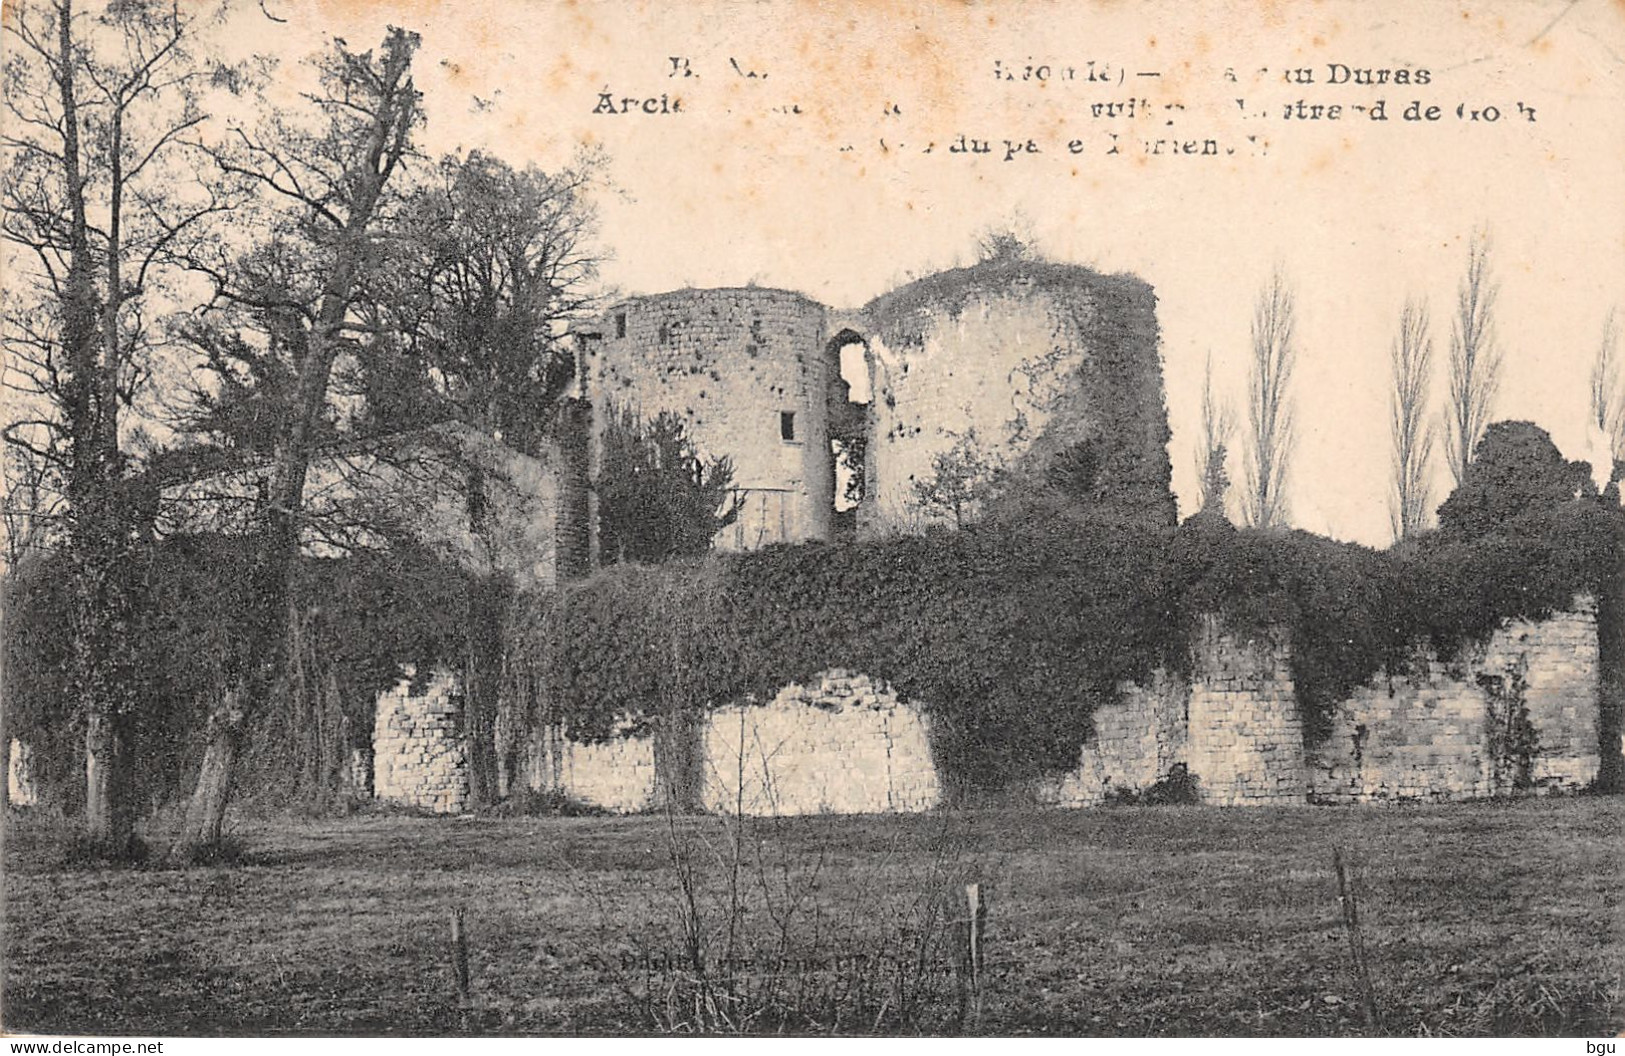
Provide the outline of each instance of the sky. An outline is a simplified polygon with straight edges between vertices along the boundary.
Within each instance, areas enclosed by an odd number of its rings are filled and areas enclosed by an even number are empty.
[[[973,260],[978,234],[1014,226],[1050,258],[1141,275],[1158,293],[1176,490],[1189,513],[1203,365],[1211,355],[1218,389],[1240,405],[1254,299],[1275,268],[1297,292],[1299,357],[1292,387],[1298,434],[1288,491],[1295,526],[1378,546],[1388,542],[1388,353],[1404,298],[1420,295],[1431,305],[1439,403],[1453,300],[1474,231],[1487,231],[1499,297],[1495,327],[1505,361],[1494,417],[1533,419],[1574,459],[1586,453],[1588,376],[1607,312],[1625,297],[1625,6],[1605,0],[1566,2],[1166,3],[955,3],[918,0],[670,4],[484,0],[402,3],[362,0],[267,0],[244,8],[220,30],[227,51],[276,54],[290,71],[330,33],[365,47],[395,23],[423,34],[416,75],[429,119],[422,142],[430,152],[484,148],[515,164],[560,165],[584,146],[603,150],[612,184],[598,195],[605,282],[624,293],[752,283],[796,289],[837,308],[854,308],[912,278]],[[1407,72],[1409,84],[1327,84],[1333,67]],[[1216,143],[1220,157],[1144,151],[1145,140]],[[1344,107],[1338,118],[1304,121],[1280,116],[1296,101]],[[1096,118],[1093,104],[1142,100],[1135,118]],[[951,152],[958,135],[992,141],[988,155]],[[1410,103],[1440,107],[1438,121],[1404,121]],[[1285,69],[1308,68],[1314,84],[1287,84]],[[1387,121],[1351,110],[1384,99]],[[1028,65],[1049,67],[1046,80],[1019,78]],[[1030,138],[1040,153],[1003,156]]]

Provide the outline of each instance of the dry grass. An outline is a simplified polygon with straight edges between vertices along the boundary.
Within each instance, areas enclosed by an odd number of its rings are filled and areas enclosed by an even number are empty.
[[[750,825],[739,842],[740,883],[728,884],[735,845],[718,819],[681,820],[676,843],[694,866],[705,969],[737,998],[721,1020],[690,1015],[695,965],[685,957],[685,899],[672,867],[669,829],[663,817],[440,820],[399,816],[241,823],[242,859],[232,866],[106,871],[61,863],[59,829],[45,820],[12,817],[6,847],[5,1024],[8,1030],[132,1034],[274,1034],[613,1033],[685,1028],[854,1032],[959,1031],[948,909],[969,877],[991,887],[983,1032],[1113,1035],[1342,1035],[1363,1033],[1356,982],[1339,921],[1330,849],[1340,845],[1356,868],[1370,966],[1387,1031],[1403,1035],[1613,1034],[1621,1028],[1621,839],[1625,800],[1594,798],[1388,809],[1229,810],[1165,807],[1066,812],[981,811],[957,816],[806,818]],[[460,1009],[452,979],[448,919],[455,905],[467,912],[473,1003]],[[913,958],[912,1008],[899,1014],[889,973]],[[751,966],[720,982],[728,923],[734,923],[734,958]]]

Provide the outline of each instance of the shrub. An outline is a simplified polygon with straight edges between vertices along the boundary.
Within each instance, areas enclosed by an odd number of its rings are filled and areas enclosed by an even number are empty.
[[[1184,763],[1175,763],[1167,773],[1143,790],[1125,789],[1115,789],[1107,796],[1107,803],[1114,805],[1192,805],[1200,802],[1199,780]]]

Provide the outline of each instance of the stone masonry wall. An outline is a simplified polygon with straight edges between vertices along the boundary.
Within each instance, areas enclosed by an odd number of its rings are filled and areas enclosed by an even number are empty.
[[[468,767],[467,748],[461,732],[462,691],[455,677],[443,670],[436,670],[416,693],[410,674],[378,697],[373,744],[373,792],[376,799],[443,814],[461,813],[468,797]]]
[[[1225,805],[1266,805],[1304,802],[1303,735],[1291,680],[1287,647],[1275,638],[1242,639],[1226,632],[1211,618],[1206,621],[1196,646],[1188,718],[1187,767],[1199,782],[1203,802]]]
[[[1579,790],[1598,774],[1598,642],[1594,601],[1583,597],[1569,610],[1538,622],[1514,621],[1447,663],[1424,652],[1406,675],[1380,675],[1335,708],[1328,739],[1306,751],[1285,642],[1277,636],[1243,639],[1208,619],[1197,642],[1189,681],[1158,671],[1146,686],[1125,685],[1121,702],[1100,708],[1076,769],[1036,787],[1038,801],[1067,808],[1099,805],[1118,792],[1142,792],[1183,764],[1197,780],[1201,801],[1221,805],[1273,805],[1417,799],[1468,799],[1525,791]],[[763,815],[921,811],[939,803],[942,789],[931,757],[928,718],[874,679],[835,669],[808,686],[788,685],[768,704],[715,710],[692,740],[701,806],[708,810]],[[380,696],[374,746],[374,793],[381,798],[447,814],[466,804],[467,762],[460,735],[461,696],[452,677],[440,671],[415,695],[408,679]],[[660,756],[655,738],[621,737],[599,744],[578,744],[550,726],[530,733],[504,775],[508,785],[555,792],[619,813],[658,806],[662,768],[689,769]]]
[[[533,792],[554,793],[584,804],[617,813],[630,813],[648,809],[658,804],[657,770],[653,738],[641,737],[622,737],[595,743],[570,741],[557,725],[547,725],[534,730],[522,743],[521,758],[517,760],[517,772],[508,779]]]
[[[1557,613],[1542,622],[1514,621],[1499,629],[1486,644],[1469,647],[1447,664],[1423,650],[1403,677],[1379,676],[1337,707],[1331,736],[1307,757],[1311,800],[1330,803],[1412,799],[1459,800],[1506,794],[1520,790],[1575,790],[1595,779],[1600,763],[1598,733],[1598,642],[1594,601],[1582,597],[1570,612]]]
[[[1567,612],[1557,613],[1540,623],[1515,622],[1498,634],[1487,654],[1486,667],[1510,668],[1506,658],[1516,653],[1522,655],[1522,674],[1526,684],[1525,699],[1538,744],[1531,777],[1536,787],[1571,790],[1588,785],[1597,778],[1601,765],[1600,697],[1602,688],[1601,647],[1595,598],[1583,597]]]
[[[938,801],[941,792],[930,754],[926,723],[916,710],[899,703],[893,692],[864,676],[833,670],[810,686],[788,685],[767,705],[723,709],[712,713],[695,740],[700,802],[704,809],[726,813],[740,806],[751,815],[913,811],[928,809]],[[570,741],[557,727],[545,726],[526,737],[510,780],[536,791],[553,791],[589,805],[620,813],[650,809],[662,803],[660,748],[653,737],[621,737],[593,745]],[[742,803],[738,795],[740,771],[744,775]]]
[[[1198,781],[1201,801],[1221,805],[1267,805],[1304,802],[1302,730],[1297,714],[1285,645],[1270,638],[1247,640],[1227,632],[1210,618],[1196,642],[1189,681],[1156,670],[1148,686],[1123,685],[1121,702],[1099,708],[1094,715],[1094,736],[1081,748],[1079,767],[1038,788],[1040,802],[1065,807],[1095,806],[1107,801],[1115,793],[1141,793],[1183,764]]]
[[[1039,788],[1040,801],[1063,806],[1095,806],[1115,792],[1142,792],[1181,761],[1198,780],[1203,802],[1234,805],[1473,799],[1524,791],[1579,790],[1598,774],[1598,644],[1594,600],[1579,597],[1572,609],[1537,622],[1511,620],[1482,645],[1468,645],[1448,664],[1423,648],[1405,673],[1392,677],[1384,672],[1335,708],[1327,740],[1305,750],[1290,671],[1290,650],[1278,637],[1244,641],[1210,620],[1198,642],[1188,688],[1158,671],[1150,687],[1126,686],[1124,703],[1104,707],[1095,715],[1095,736],[1082,747],[1078,768]]]
[[[782,816],[827,813],[917,812],[932,808],[940,799],[940,786],[930,752],[927,722],[917,710],[899,702],[888,688],[864,676],[837,670],[824,673],[816,685],[786,687],[767,705],[723,709],[713,713],[703,735],[702,804],[715,812]]]
[[[28,807],[38,805],[38,795],[33,770],[33,752],[31,746],[16,738],[11,738],[8,747],[7,771],[8,801],[13,807]]]
[[[1169,774],[1175,764],[1186,760],[1187,714],[1191,692],[1188,684],[1157,670],[1149,687],[1127,684],[1121,686],[1122,700],[1098,708],[1093,715],[1093,736],[1082,746],[1078,768],[1038,786],[1037,797],[1042,804],[1064,807],[1089,807],[1104,804],[1115,794],[1142,792]]]

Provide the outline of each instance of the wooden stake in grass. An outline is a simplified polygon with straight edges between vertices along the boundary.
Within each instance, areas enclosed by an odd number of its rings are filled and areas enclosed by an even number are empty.
[[[979,1026],[981,1011],[981,994],[983,959],[983,941],[986,913],[986,903],[982,898],[981,885],[977,883],[968,883],[965,889],[967,901],[967,957],[971,999],[971,1016],[973,1025]]]
[[[470,999],[470,982],[468,953],[462,908],[453,908],[450,917],[453,970],[460,1005],[466,1007]]]
[[[1373,985],[1370,977],[1359,919],[1356,893],[1348,875],[1340,849],[1333,847],[1333,864],[1338,886],[1338,899],[1361,992],[1362,1013],[1366,1027],[1373,1031],[1379,1031],[1381,1027]]]

